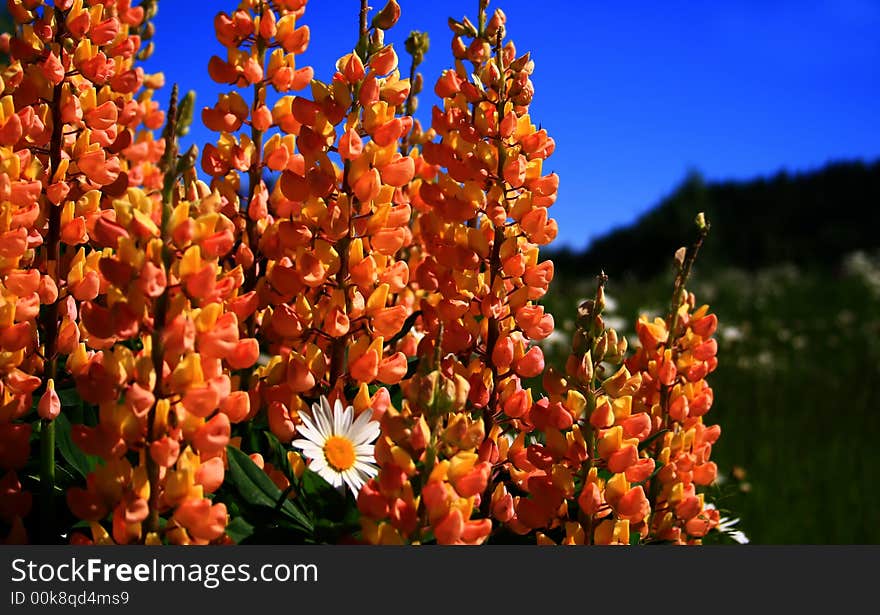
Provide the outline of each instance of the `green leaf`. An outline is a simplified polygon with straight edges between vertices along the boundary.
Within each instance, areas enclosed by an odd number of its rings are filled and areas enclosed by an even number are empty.
[[[403,394],[401,386],[398,384],[386,386],[392,405],[397,408],[400,408],[403,400]]]
[[[312,523],[300,509],[291,501],[286,499],[278,488],[264,472],[252,461],[248,455],[236,448],[227,446],[227,455],[229,466],[227,477],[229,482],[247,503],[257,506],[275,509],[279,502],[283,502],[277,510],[282,516],[304,531],[311,532],[313,528]]]
[[[405,378],[410,378],[415,375],[421,362],[421,358],[417,357],[412,357],[407,360],[408,364],[407,372]]]
[[[657,463],[657,464],[653,472],[644,480],[638,483],[633,484],[637,486],[639,485],[644,486],[648,483],[661,471],[664,466],[664,464]]]
[[[74,474],[68,466],[68,464],[60,463],[56,463],[56,486],[64,486],[78,485],[81,479],[78,475]]]
[[[599,478],[606,481],[610,480],[615,474],[606,468],[598,468],[597,474]]]
[[[312,508],[320,508],[324,516],[340,519],[344,513],[343,509],[346,507],[348,491],[341,491],[334,487],[316,472],[306,469],[301,478],[301,492],[304,498],[317,504]]]
[[[416,310],[405,320],[400,330],[384,343],[389,346],[391,346],[401,340],[408,334],[415,324],[416,320],[422,315],[422,310]]]
[[[236,517],[227,525],[226,530],[227,535],[236,543],[240,543],[250,537],[254,532],[254,526],[249,523],[242,517]]]
[[[324,478],[312,471],[306,470],[302,477],[301,494],[316,518],[314,535],[317,542],[336,543],[343,536],[356,531],[359,527],[359,513],[354,499],[347,490],[341,492],[328,483]]]
[[[82,402],[81,398],[76,388],[65,388],[57,391],[62,407],[77,406]]]
[[[302,477],[302,492],[304,496],[310,498],[315,497],[323,499],[327,498],[336,499],[339,495],[338,491],[320,475],[313,471],[306,469]]]
[[[294,479],[293,473],[287,455],[287,450],[277,437],[269,431],[265,431],[264,434],[267,440],[271,454],[272,462],[274,466],[283,472],[286,477],[290,480]]]
[[[669,429],[662,429],[649,437],[638,445],[638,450],[642,451],[659,438],[669,431]]]
[[[62,412],[55,418],[56,439],[56,443],[65,461],[82,476],[85,477],[98,466],[98,458],[84,453],[73,441],[71,433],[72,427],[70,421]]]

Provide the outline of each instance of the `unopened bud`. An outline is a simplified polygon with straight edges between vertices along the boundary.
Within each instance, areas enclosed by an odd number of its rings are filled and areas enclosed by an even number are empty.
[[[619,342],[617,332],[613,329],[608,329],[605,334],[608,344],[607,349],[606,360],[615,360],[619,358],[618,348]]]
[[[465,59],[467,52],[467,48],[460,36],[456,36],[452,38],[452,43],[451,47],[453,55],[456,59]]]
[[[372,21],[372,27],[387,30],[394,26],[397,22],[400,16],[401,10],[399,4],[394,0],[390,0],[381,11],[375,15]]]
[[[496,8],[487,26],[487,30],[489,33],[493,33],[497,31],[499,27],[501,27],[506,23],[507,19],[505,14],[500,8]]]
[[[588,382],[592,381],[593,375],[593,364],[592,353],[588,351],[584,356],[581,363],[581,372],[579,375],[583,381]]]
[[[178,110],[178,115],[176,131],[177,137],[183,137],[188,133],[192,122],[196,95],[195,91],[189,90],[179,103]]]
[[[595,302],[589,299],[582,302],[578,307],[578,314],[579,318],[589,318],[590,314],[592,313]]]
[[[142,61],[149,59],[152,55],[154,51],[155,47],[154,43],[150,42],[147,46],[140,50],[137,55],[137,58]]]
[[[608,348],[608,342],[607,335],[603,334],[597,341],[595,348],[595,356],[598,361],[603,361],[607,352]]]
[[[674,253],[674,262],[676,266],[679,270],[683,268],[686,256],[686,252],[687,252],[685,247],[681,247]]]
[[[405,42],[405,49],[413,58],[413,62],[417,65],[423,62],[424,58],[429,48],[429,37],[427,33],[418,31],[411,31]]]
[[[377,51],[383,47],[384,47],[384,31],[380,29],[376,29],[371,33],[370,38],[370,49],[371,53]]]
[[[473,38],[478,35],[478,31],[475,25],[466,17],[464,17],[461,23],[465,35]]]
[[[198,159],[199,150],[195,144],[192,144],[188,150],[179,158],[178,165],[178,172],[182,173],[191,169],[193,169]]]
[[[450,17],[448,20],[448,25],[450,29],[455,35],[460,36],[467,36],[467,30],[464,25],[460,22]]]
[[[61,406],[60,399],[55,390],[54,381],[51,377],[48,381],[46,390],[38,402],[38,413],[41,418],[47,420],[54,420],[60,414]]]
[[[587,350],[587,338],[583,330],[578,329],[574,333],[572,339],[572,349],[573,353],[580,355]]]
[[[156,0],[145,0],[139,5],[144,11],[144,18],[148,20],[155,16],[158,11],[158,5]]]
[[[530,52],[526,52],[524,55],[514,60],[509,66],[510,70],[516,73],[522,71],[531,63]]]

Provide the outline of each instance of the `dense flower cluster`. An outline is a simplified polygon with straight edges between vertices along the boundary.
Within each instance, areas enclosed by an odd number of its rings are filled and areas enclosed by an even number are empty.
[[[534,91],[529,76],[534,66],[528,55],[517,57],[513,43],[503,44],[505,16],[499,9],[487,20],[485,3],[480,4],[479,29],[467,20],[453,23],[456,68],[445,71],[434,88],[444,107],[433,109],[432,129],[440,138],[422,145],[422,157],[437,175],[418,178],[413,187],[419,260],[414,276],[420,299],[422,337],[417,350],[422,357],[436,357],[428,372],[416,375],[407,385],[401,413],[386,413],[387,423],[377,458],[383,466],[379,477],[364,493],[365,531],[382,541],[411,535],[410,521],[418,515],[398,512],[413,507],[408,477],[415,475],[415,462],[425,453],[429,459],[420,478],[424,515],[440,543],[483,542],[493,526],[479,505],[489,501],[488,483],[498,456],[496,440],[503,428],[531,429],[532,393],[521,381],[540,375],[545,365],[541,348],[530,343],[552,333],[554,319],[534,303],[546,293],[553,274],[552,262],[538,262],[538,246],[549,243],[556,234],[555,221],[548,219],[547,208],[555,201],[558,179],[555,174],[542,175],[542,161],[553,152],[554,143],[544,130],[537,130],[527,112]],[[384,504],[368,504],[369,489],[381,494]],[[434,466],[429,461],[439,454],[442,460]],[[385,530],[386,517],[396,531]]]
[[[544,376],[551,406],[558,390],[556,421],[543,429],[545,439],[525,447],[517,441],[509,454],[517,487],[529,493],[527,497],[513,498],[515,515],[504,508],[515,531],[524,533],[536,528],[539,542],[574,544],[630,544],[634,542],[696,543],[718,524],[718,514],[695,489],[713,483],[718,470],[709,459],[712,445],[720,435],[720,427],[704,425],[702,418],[712,406],[712,391],[703,378],[716,368],[714,332],[718,321],[704,306],[694,311],[694,295],[685,294],[668,322],[660,318],[650,323],[644,315],[636,325],[641,347],[609,376],[606,367],[621,364],[627,343],[603,322],[604,296],[602,279],[595,298],[581,305],[572,351],[567,363],[565,376],[549,373]]]
[[[362,1],[359,40],[324,83],[297,61],[310,42],[305,0],[242,0],[237,9],[214,18],[215,37],[226,52],[207,65],[211,79],[230,88],[200,115],[217,140],[181,154],[177,146],[192,117],[193,96],[172,92],[166,112],[153,99],[164,77],[145,74],[136,61],[149,55],[154,0],[9,0],[16,31],[0,40],[10,60],[0,76],[0,522],[6,541],[198,544],[240,542],[265,530],[273,540],[464,544],[522,539],[545,543],[698,542],[720,519],[702,490],[718,472],[709,454],[721,431],[702,422],[714,399],[705,378],[716,367],[715,318],[683,289],[696,249],[681,256],[670,316],[637,324],[640,346],[635,353],[602,321],[603,283],[582,309],[565,371],[547,366],[539,343],[554,331],[554,320],[541,304],[554,276],[553,264],[538,254],[558,233],[547,209],[556,201],[559,178],[544,167],[556,143],[530,116],[534,62],[506,39],[504,13],[479,0],[478,22],[450,20],[454,66],[437,78],[430,128],[413,119],[423,78],[415,70],[428,51],[428,36],[414,31],[405,42],[412,63],[407,77],[385,35],[401,15],[395,0],[373,15]]]

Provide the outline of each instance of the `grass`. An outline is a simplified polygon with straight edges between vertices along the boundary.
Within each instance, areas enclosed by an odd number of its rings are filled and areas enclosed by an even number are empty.
[[[854,255],[834,271],[800,270],[788,266],[751,273],[731,269],[713,271],[698,269],[688,289],[696,293],[698,304],[709,303],[719,318],[719,369],[708,377],[716,398],[706,422],[721,424],[722,435],[712,454],[722,475],[718,490],[724,495],[718,506],[728,515],[742,518],[739,528],[756,544],[880,544],[880,492],[875,483],[880,465],[880,448],[876,444],[880,425],[880,263],[864,255]],[[649,281],[611,280],[606,290],[612,299],[608,320],[637,344],[632,325],[639,313],[662,314],[671,290],[671,277]],[[555,280],[546,302],[563,335],[546,347],[549,360],[561,361],[578,300],[588,296],[594,280]]]

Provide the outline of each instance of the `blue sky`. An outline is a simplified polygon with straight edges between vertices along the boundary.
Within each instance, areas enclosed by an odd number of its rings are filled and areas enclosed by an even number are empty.
[[[556,244],[579,248],[616,226],[627,224],[667,195],[691,168],[711,179],[746,179],[783,170],[809,170],[832,160],[880,158],[880,0],[657,1],[493,0],[508,16],[508,31],[520,52],[530,50],[536,63],[533,117],[556,139],[557,149],[545,168],[560,174],[560,196],[551,211],[561,227]],[[210,82],[205,71],[209,58],[224,51],[212,36],[215,12],[234,10],[236,0],[161,0],[156,22],[156,51],[145,68],[164,71],[167,81],[198,92],[197,108],[213,103],[224,88]],[[434,102],[433,81],[450,63],[448,17],[475,16],[477,0],[399,0],[404,14],[386,39],[397,44],[403,57],[402,43],[412,28],[430,32],[432,47],[422,68],[427,83],[417,115],[425,121]],[[312,45],[300,64],[314,66],[319,79],[331,76],[336,59],[356,44],[358,0],[310,0],[305,17],[312,31]],[[201,145],[216,138],[196,120],[185,142]],[[375,0],[377,10],[385,0]]]

